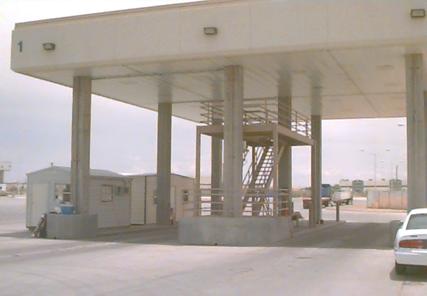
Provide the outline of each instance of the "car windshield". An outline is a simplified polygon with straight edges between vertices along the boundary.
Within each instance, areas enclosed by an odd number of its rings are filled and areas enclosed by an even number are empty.
[[[411,229],[427,229],[427,214],[414,214],[416,215],[411,215],[411,216],[408,222],[407,227],[406,229],[410,230]]]

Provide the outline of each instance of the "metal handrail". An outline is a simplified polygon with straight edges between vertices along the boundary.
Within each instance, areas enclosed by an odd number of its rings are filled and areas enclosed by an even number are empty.
[[[264,98],[262,99],[248,99],[243,101],[243,124],[246,125],[256,124],[275,123],[279,123],[279,112],[280,114],[280,121],[286,123],[287,127],[293,131],[304,136],[311,137],[311,122],[308,117],[284,104],[279,104],[278,98]],[[200,114],[202,118],[201,123],[209,125],[218,124],[218,121],[223,121],[224,115],[224,101],[210,101],[208,102],[202,102],[201,105],[202,113]]]
[[[246,194],[263,197],[256,201],[252,200],[246,202],[247,206],[242,211],[242,215],[247,216],[274,216],[291,215],[291,198],[288,190],[284,189],[277,191],[259,188],[247,188]],[[224,191],[220,188],[203,188],[194,196],[200,196],[193,201],[193,207],[188,207],[183,210],[185,211],[192,211],[196,215],[204,216],[217,215],[222,215],[224,211]],[[219,197],[219,201],[213,202],[211,197]],[[213,209],[212,205],[221,205],[218,207]],[[244,197],[242,194],[242,201]]]

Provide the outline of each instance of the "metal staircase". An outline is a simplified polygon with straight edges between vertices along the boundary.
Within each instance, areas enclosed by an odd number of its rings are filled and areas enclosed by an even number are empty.
[[[272,181],[275,162],[275,157],[273,149],[273,145],[267,145],[265,146],[260,146],[255,148],[255,155],[252,157],[255,162],[251,164],[244,178],[243,183],[244,188],[243,209],[242,209],[244,213],[251,212],[253,216],[257,216],[269,214],[272,209],[270,207],[270,203],[266,203],[266,199],[269,198],[268,193]],[[281,149],[278,156],[280,159],[283,149]]]

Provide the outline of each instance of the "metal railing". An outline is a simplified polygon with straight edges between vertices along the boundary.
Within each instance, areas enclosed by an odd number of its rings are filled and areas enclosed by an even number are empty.
[[[276,123],[281,122],[281,124],[299,134],[309,137],[311,136],[311,122],[308,117],[284,104],[279,103],[278,98],[264,98],[262,99],[248,99],[243,101],[243,125],[250,125],[257,124]],[[202,111],[201,115],[202,119],[200,123],[210,125],[222,123],[224,119],[224,101],[210,101],[208,102],[202,102],[201,107]]]
[[[262,147],[255,147],[255,155],[253,156],[255,161],[255,170],[253,170],[253,164],[251,163],[243,179],[244,188],[245,188],[251,185],[255,178],[255,176],[257,172],[257,167],[256,167],[260,162],[262,159],[264,153],[264,149],[269,149],[269,148],[261,146]],[[247,155],[244,156],[245,162],[246,162]]]
[[[250,188],[246,190],[245,196],[249,196],[249,198],[242,207],[242,216],[287,216],[292,214],[292,205],[289,192],[285,190],[274,191],[269,189],[256,189]],[[197,193],[191,207],[186,208],[185,211],[192,211],[194,216],[220,216],[224,215],[224,193],[223,189],[202,188]],[[242,201],[246,197],[242,195]]]

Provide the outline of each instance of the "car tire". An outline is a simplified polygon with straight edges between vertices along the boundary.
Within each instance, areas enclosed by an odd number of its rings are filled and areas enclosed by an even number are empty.
[[[396,274],[400,275],[404,274],[406,270],[406,266],[401,264],[398,264],[396,261],[395,263],[395,270]]]

